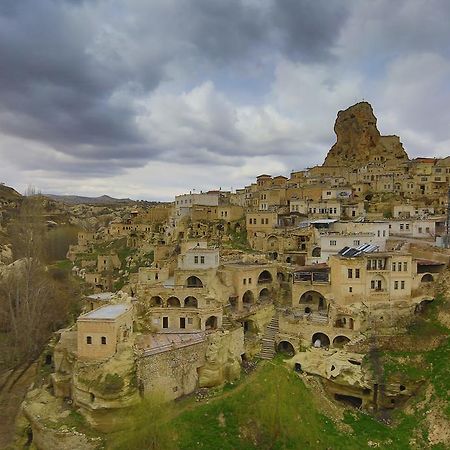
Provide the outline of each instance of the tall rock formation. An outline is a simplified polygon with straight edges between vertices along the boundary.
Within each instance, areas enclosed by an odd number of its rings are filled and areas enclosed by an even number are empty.
[[[364,166],[371,162],[378,163],[398,163],[409,159],[398,136],[393,135],[389,136],[381,136],[376,126],[377,120],[373,113],[371,105],[367,102],[360,102],[343,111],[339,111],[337,117],[334,128],[337,137],[337,141],[329,151],[325,160],[324,166],[343,166],[355,168]]]

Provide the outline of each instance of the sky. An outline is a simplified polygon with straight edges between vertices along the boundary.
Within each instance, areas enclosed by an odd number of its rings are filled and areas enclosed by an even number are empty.
[[[365,99],[372,104],[381,134],[398,134],[409,156],[450,156],[450,4],[449,0],[254,0],[0,0],[0,180],[24,193],[29,185],[44,193],[115,196],[151,200],[172,200],[174,195],[194,190],[235,189],[247,185],[262,173],[289,175],[291,171],[321,164],[335,140],[333,127],[337,112]]]

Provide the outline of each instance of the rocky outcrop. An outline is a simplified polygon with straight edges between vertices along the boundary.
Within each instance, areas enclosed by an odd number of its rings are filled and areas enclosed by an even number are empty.
[[[243,351],[236,338],[235,334],[241,334],[241,342],[243,341],[242,330],[240,329],[233,332],[225,332],[220,335],[214,334],[208,336],[208,346],[206,352],[206,356],[205,365],[199,369],[199,387],[212,387],[219,386],[225,383],[234,381],[240,377],[240,355]]]
[[[367,102],[360,102],[343,111],[339,111],[337,117],[334,128],[337,137],[337,141],[332,147],[328,153],[323,166],[343,166],[356,168],[364,166],[371,162],[376,163],[382,163],[408,161],[408,156],[402,145],[398,136],[381,136],[377,128],[377,120],[373,112],[371,105]]]

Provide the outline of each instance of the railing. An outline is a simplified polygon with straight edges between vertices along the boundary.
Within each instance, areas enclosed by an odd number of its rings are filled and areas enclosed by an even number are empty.
[[[200,343],[205,341],[205,336],[198,336],[189,341],[185,342],[173,343],[164,344],[154,348],[141,350],[142,352],[142,356],[149,356],[169,351],[190,346]]]
[[[302,282],[319,283],[329,283],[329,273],[327,272],[295,272],[293,277],[293,281],[294,283],[298,282]]]

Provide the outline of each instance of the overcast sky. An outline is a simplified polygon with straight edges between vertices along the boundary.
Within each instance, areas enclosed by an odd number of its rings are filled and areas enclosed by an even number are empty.
[[[30,184],[43,192],[165,200],[192,189],[243,187],[261,173],[289,175],[290,171],[322,163],[335,138],[333,127],[337,111],[364,99],[372,104],[381,134],[399,134],[409,157],[450,155],[450,4],[449,0],[178,0],[0,0],[0,180],[22,191]]]

